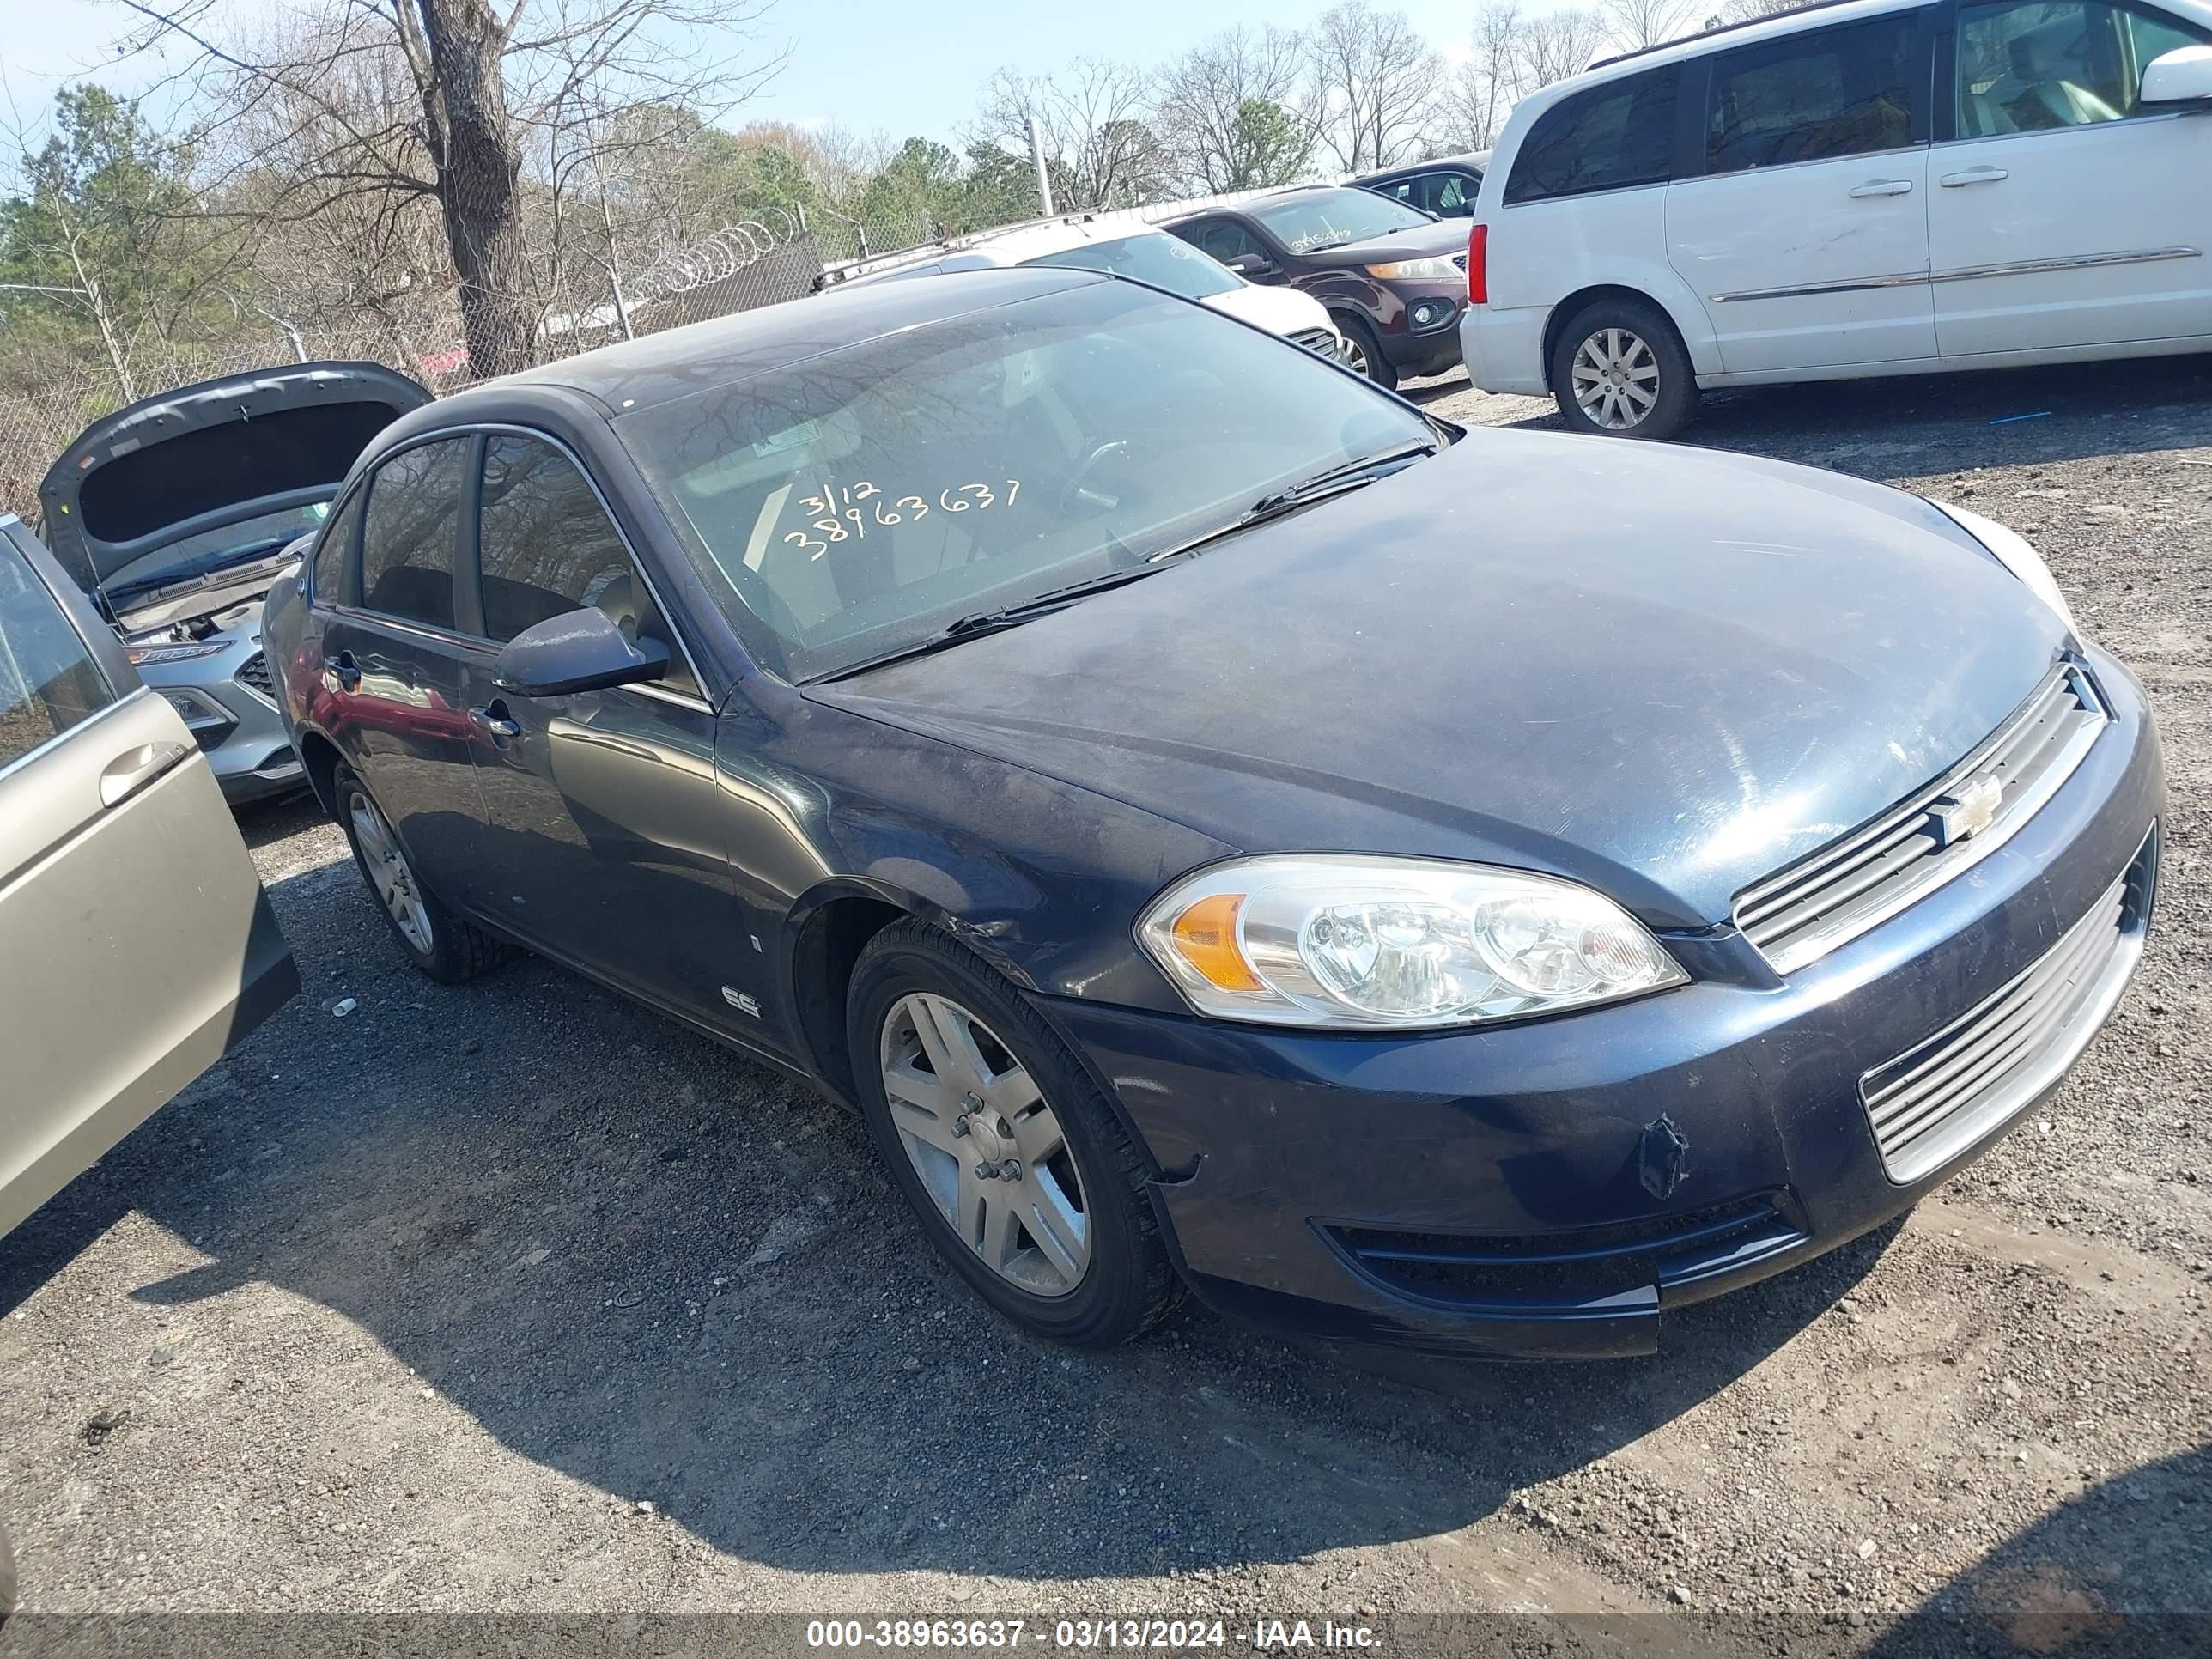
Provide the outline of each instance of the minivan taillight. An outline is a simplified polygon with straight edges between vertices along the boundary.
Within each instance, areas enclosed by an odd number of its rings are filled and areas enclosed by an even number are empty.
[[[1467,262],[1468,298],[1469,305],[1487,304],[1486,256],[1487,242],[1487,226],[1482,223],[1475,223],[1470,228]]]

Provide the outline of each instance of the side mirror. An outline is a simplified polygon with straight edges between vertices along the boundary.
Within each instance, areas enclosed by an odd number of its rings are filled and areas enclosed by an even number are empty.
[[[501,649],[492,669],[495,684],[501,690],[532,697],[567,695],[661,678],[667,672],[669,658],[665,646],[647,639],[631,643],[606,614],[596,607],[586,607],[540,622],[514,636]]]
[[[1226,262],[1226,268],[1241,276],[1248,277],[1273,274],[1278,268],[1272,260],[1261,254],[1249,252],[1236,256]]]
[[[2212,46],[2199,45],[2183,47],[2164,53],[2145,66],[2141,79],[2140,99],[2144,105],[2212,105]]]

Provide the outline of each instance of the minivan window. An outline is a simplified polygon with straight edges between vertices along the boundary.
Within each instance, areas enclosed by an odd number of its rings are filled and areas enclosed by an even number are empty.
[[[5,536],[0,536],[0,768],[88,719],[115,699],[110,687],[68,617],[25,558]]]
[[[471,438],[459,437],[425,443],[403,452],[380,467],[370,482],[362,559],[362,605],[368,610],[403,620],[444,629],[454,626],[453,567],[460,500]]]
[[[1957,131],[1960,137],[1978,137],[2119,120],[2139,114],[2141,71],[2155,58],[2178,48],[2212,42],[2212,32],[2197,30],[2161,14],[2081,0],[2032,0],[2027,3],[1962,5],[1959,15],[1957,54]]]
[[[1606,83],[1565,99],[1539,118],[1516,154],[1503,198],[1507,205],[1600,191],[1666,182],[1671,170],[1679,68],[1672,65]]]
[[[1841,27],[1793,35],[1720,56],[1712,64],[1706,114],[1706,166],[1709,173],[1720,173],[1905,148],[1911,143],[1911,88],[1917,52],[1917,13],[1902,12]]]

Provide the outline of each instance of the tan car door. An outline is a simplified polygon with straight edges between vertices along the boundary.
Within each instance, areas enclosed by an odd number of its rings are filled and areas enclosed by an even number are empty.
[[[297,975],[237,830],[205,760],[173,708],[139,684],[113,637],[19,520],[0,514],[0,1235],[8,1232],[216,1060],[298,987]]]

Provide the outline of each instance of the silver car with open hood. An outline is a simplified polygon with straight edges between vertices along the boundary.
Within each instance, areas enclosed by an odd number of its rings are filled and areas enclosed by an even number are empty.
[[[273,698],[274,680],[260,642],[262,601],[276,577],[298,560],[297,539],[315,529],[362,447],[395,417],[428,401],[431,394],[408,377],[373,363],[327,362],[274,367],[211,380],[138,402],[88,427],[52,465],[40,485],[41,534],[49,549],[119,632],[131,662],[144,683],[173,706],[208,757],[226,798],[235,803],[289,790],[306,781]]]

